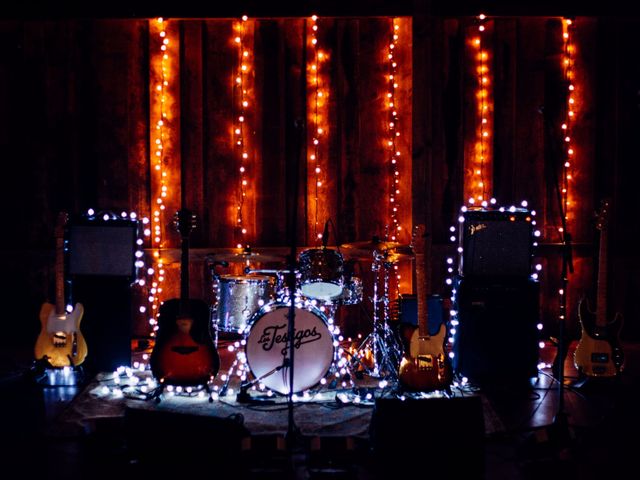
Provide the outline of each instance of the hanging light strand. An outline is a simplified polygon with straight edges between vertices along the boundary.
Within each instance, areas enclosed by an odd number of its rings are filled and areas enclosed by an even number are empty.
[[[234,88],[234,103],[237,107],[237,112],[234,116],[233,128],[234,142],[238,157],[239,169],[237,192],[236,197],[235,234],[236,248],[248,247],[248,232],[243,215],[249,185],[247,167],[249,159],[247,116],[247,112],[250,107],[248,88],[248,78],[250,74],[252,57],[245,40],[247,16],[245,14],[240,21],[234,23],[234,42],[237,48],[237,69],[235,73]]]
[[[561,133],[563,140],[565,160],[562,167],[561,195],[566,222],[572,217],[571,213],[574,208],[573,196],[570,187],[573,177],[572,172],[576,159],[576,150],[572,140],[573,127],[576,119],[577,95],[576,87],[574,82],[575,78],[575,45],[573,41],[574,20],[569,19],[563,19],[563,66],[563,75],[567,90],[566,96],[567,100],[565,111],[565,117],[561,127]],[[562,233],[562,226],[559,226],[559,232]]]
[[[161,17],[152,21],[152,32],[157,32],[156,40],[152,39],[152,45],[158,45],[158,50],[152,53],[152,69],[158,81],[153,90],[152,103],[152,114],[155,118],[155,138],[153,142],[153,152],[151,162],[152,173],[158,186],[151,210],[151,228],[149,234],[151,239],[153,263],[147,270],[148,279],[146,283],[148,288],[149,323],[152,328],[151,336],[154,337],[158,327],[157,320],[165,276],[164,264],[160,254],[161,250],[164,246],[163,226],[165,222],[165,205],[169,192],[166,167],[167,163],[166,154],[169,140],[168,135],[168,120],[167,109],[170,77],[169,72],[170,60],[168,46],[170,42],[167,29],[167,22]],[[147,313],[147,307],[140,306],[141,313]]]
[[[491,145],[491,131],[492,121],[491,117],[493,106],[491,80],[491,74],[489,66],[489,54],[486,44],[486,29],[487,17],[483,13],[477,17],[478,23],[477,35],[472,40],[472,45],[475,49],[476,69],[478,84],[476,95],[477,109],[477,116],[479,124],[471,168],[472,170],[468,203],[472,204],[478,204],[484,207],[488,205],[487,199],[491,196],[491,188],[489,178],[489,173],[491,169],[492,152]]]
[[[310,152],[308,160],[309,167],[313,172],[313,202],[314,206],[313,221],[313,237],[317,245],[322,240],[323,234],[320,227],[320,197],[322,193],[323,182],[322,154],[321,156],[322,139],[327,135],[327,129],[324,112],[327,100],[327,92],[323,85],[323,76],[322,65],[327,59],[327,54],[320,48],[318,36],[318,16],[314,15],[311,17],[309,37],[312,58],[308,67],[308,81],[310,94],[309,122],[313,129],[308,150]]]
[[[399,86],[398,69],[396,54],[400,32],[400,28],[397,17],[391,20],[391,33],[388,45],[387,58],[388,62],[387,69],[388,73],[387,90],[386,94],[388,105],[388,120],[387,129],[388,135],[387,144],[389,163],[389,239],[394,242],[397,240],[402,228],[399,221],[398,211],[400,206],[399,204],[400,186],[400,174],[399,161],[401,154],[398,141],[400,136],[398,107],[396,92]]]

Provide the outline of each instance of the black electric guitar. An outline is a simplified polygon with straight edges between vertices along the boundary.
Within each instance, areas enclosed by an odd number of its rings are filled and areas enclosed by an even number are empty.
[[[84,362],[87,354],[87,345],[85,339],[80,330],[80,324],[84,311],[83,304],[77,303],[71,311],[67,311],[65,307],[64,274],[64,228],[68,219],[66,212],[61,212],[58,217],[55,233],[56,241],[55,284],[55,304],[44,302],[41,308],[40,313],[41,330],[35,344],[34,352],[36,360],[46,359],[49,364],[54,367],[78,366]]]
[[[413,243],[416,264],[417,320],[418,328],[412,333],[409,343],[409,347],[401,362],[399,372],[399,380],[403,387],[409,390],[428,392],[447,388],[451,384],[452,374],[450,364],[444,348],[446,337],[446,324],[442,323],[436,335],[430,336],[428,326],[427,295],[427,286],[425,268],[425,242],[424,237],[425,229],[424,225],[417,225],[414,230]]]
[[[578,311],[581,328],[581,338],[574,354],[574,363],[580,372],[591,377],[615,377],[622,371],[624,364],[624,354],[620,343],[619,336],[623,323],[623,316],[618,312],[612,321],[608,323],[607,300],[607,226],[610,203],[605,199],[598,214],[596,225],[600,232],[596,304],[596,311],[591,310],[588,300],[584,297],[579,301]]]
[[[150,364],[153,375],[163,384],[187,386],[204,385],[218,374],[220,359],[209,332],[209,307],[202,299],[189,299],[189,235],[194,227],[195,217],[188,209],[181,209],[177,214],[177,223],[181,238],[181,264],[180,299],[169,299],[161,305],[158,317],[158,327],[155,344],[150,359]]]

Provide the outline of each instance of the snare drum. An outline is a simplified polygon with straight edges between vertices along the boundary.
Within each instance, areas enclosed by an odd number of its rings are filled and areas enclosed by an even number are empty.
[[[233,275],[222,275],[217,278],[217,302],[213,316],[217,331],[241,333],[245,330],[250,318],[259,308],[273,300],[275,292],[274,279],[268,276],[249,275],[245,276]]]
[[[280,303],[275,303],[262,308],[252,318],[245,348],[247,363],[255,378],[265,377],[259,381],[272,390],[284,394],[289,394],[289,368],[276,369],[282,365],[289,348],[288,331],[288,316],[291,306]],[[333,334],[329,330],[325,316],[315,307],[296,308],[295,312],[294,349],[294,371],[293,388],[294,392],[300,392],[316,385],[328,372],[334,358],[335,351]],[[278,370],[269,374],[274,369]]]
[[[304,296],[324,300],[329,300],[342,294],[343,290],[343,259],[341,254],[335,250],[323,248],[324,249],[312,249],[301,252],[299,259],[301,292]]]

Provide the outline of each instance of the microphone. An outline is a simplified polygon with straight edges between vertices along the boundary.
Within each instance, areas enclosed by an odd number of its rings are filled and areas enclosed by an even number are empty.
[[[329,219],[325,222],[324,229],[322,236],[322,245],[325,249],[328,243],[329,229],[329,223]]]

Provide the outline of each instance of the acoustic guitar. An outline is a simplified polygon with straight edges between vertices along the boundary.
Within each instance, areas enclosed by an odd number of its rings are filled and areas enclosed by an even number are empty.
[[[449,360],[445,352],[446,328],[445,322],[441,324],[437,333],[433,336],[429,334],[428,323],[427,296],[427,284],[425,270],[425,225],[418,225],[414,228],[413,241],[413,249],[415,253],[416,272],[417,308],[418,316],[417,320],[418,328],[412,332],[407,350],[401,362],[399,372],[399,380],[402,386],[408,390],[428,392],[447,388],[451,384],[452,374]]]
[[[624,355],[619,338],[620,333],[623,323],[623,316],[618,312],[612,321],[608,323],[607,300],[607,229],[609,209],[610,205],[608,200],[602,200],[601,208],[597,215],[596,226],[600,233],[596,304],[595,313],[590,307],[588,299],[584,297],[579,301],[578,312],[581,328],[581,337],[574,355],[574,363],[579,372],[590,377],[615,377],[621,372],[624,366]]]
[[[36,341],[34,352],[36,360],[45,360],[53,367],[74,367],[83,363],[87,354],[87,345],[85,339],[80,330],[80,324],[84,311],[83,304],[76,303],[72,310],[68,312],[65,306],[64,271],[64,228],[68,220],[68,216],[65,212],[61,212],[58,217],[55,230],[56,246],[55,275],[55,304],[45,302],[41,307],[39,315],[41,326],[41,330]]]
[[[187,386],[205,385],[218,374],[220,360],[209,332],[209,324],[210,314],[208,305],[201,299],[189,299],[189,235],[195,224],[195,217],[188,209],[181,209],[177,214],[177,223],[181,238],[181,264],[180,299],[169,299],[161,305],[158,317],[158,329],[155,343],[150,359],[150,364],[153,375],[163,384]]]

